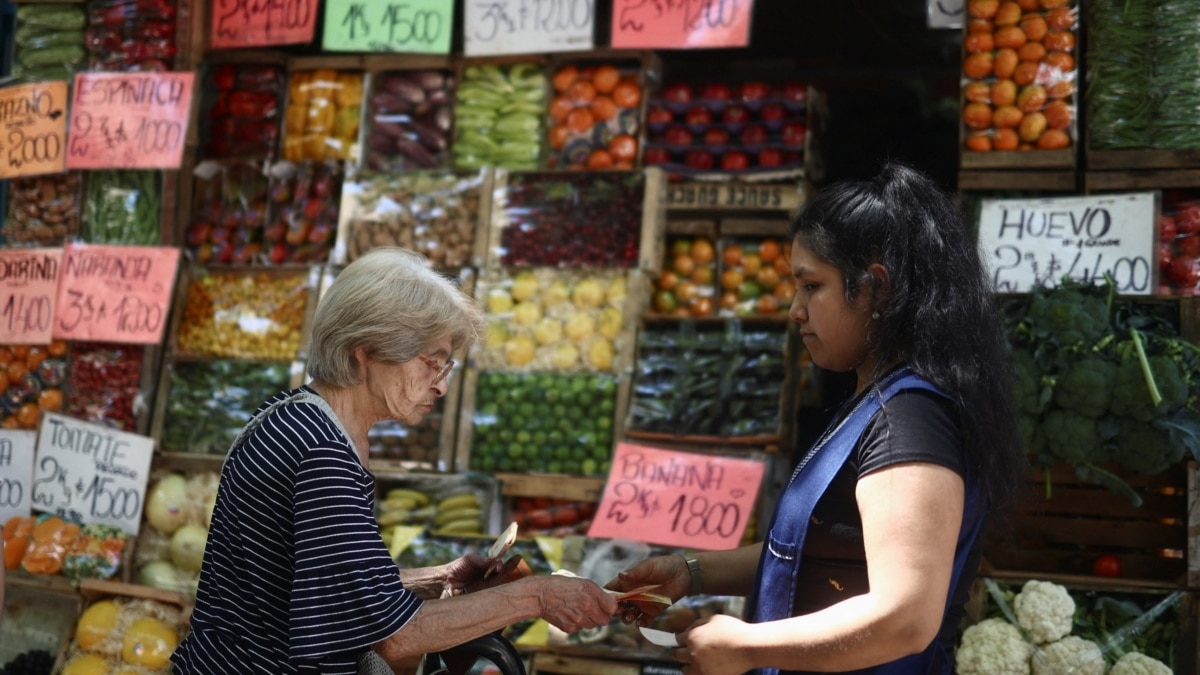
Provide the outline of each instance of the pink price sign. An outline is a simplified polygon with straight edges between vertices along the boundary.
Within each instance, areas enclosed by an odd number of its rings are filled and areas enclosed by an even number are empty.
[[[0,344],[26,344],[43,345],[51,342],[54,305],[63,255],[62,248],[29,249],[0,249]]]
[[[169,310],[180,252],[177,248],[68,244],[65,249],[53,326],[53,336],[59,339],[154,344],[162,341]]]
[[[80,73],[76,75],[68,128],[67,169],[175,169],[180,168],[189,119],[194,81],[193,72],[130,72],[126,73]]]
[[[599,506],[588,532],[589,537],[630,539],[647,543],[707,550],[723,550],[737,547],[753,512],[765,469],[762,461],[673,451],[619,442]]]
[[[745,47],[749,45],[751,15],[753,8],[753,0],[614,0],[611,47],[621,49],[695,49]]]
[[[214,49],[233,48],[247,48],[312,42],[314,37],[318,11],[319,0],[215,0],[212,4],[212,17],[210,47]]]

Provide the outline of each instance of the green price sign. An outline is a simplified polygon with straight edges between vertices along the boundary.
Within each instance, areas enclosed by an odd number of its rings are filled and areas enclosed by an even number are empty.
[[[358,52],[388,52],[449,54],[454,12],[454,0],[327,0],[323,34],[323,48],[329,51]]]

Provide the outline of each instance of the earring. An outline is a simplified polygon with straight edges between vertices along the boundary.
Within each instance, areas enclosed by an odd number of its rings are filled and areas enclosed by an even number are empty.
[[[880,313],[878,312],[873,312],[871,316],[872,319],[876,319],[880,318]]]

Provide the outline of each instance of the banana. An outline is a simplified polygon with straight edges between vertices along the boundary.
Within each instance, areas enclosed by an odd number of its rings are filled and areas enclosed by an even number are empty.
[[[381,513],[377,518],[377,522],[382,526],[392,525],[409,522],[411,512],[407,510],[393,510]]]
[[[435,527],[439,527],[444,524],[450,522],[467,519],[473,519],[477,522],[480,522],[482,517],[482,510],[477,507],[464,507],[462,508],[439,512],[435,517],[434,522]]]
[[[478,497],[472,492],[465,492],[453,495],[440,500],[437,504],[438,511],[446,511],[466,507],[479,507]]]
[[[390,497],[379,503],[379,509],[382,511],[387,511],[402,510],[407,511],[412,510],[418,507],[416,500],[406,497]]]
[[[481,524],[478,519],[468,519],[450,521],[435,528],[435,532],[449,534],[482,534]]]
[[[417,507],[423,507],[431,504],[431,498],[427,494],[414,489],[402,488],[394,488],[387,491],[385,498],[389,500],[395,498],[408,498],[413,500]]]

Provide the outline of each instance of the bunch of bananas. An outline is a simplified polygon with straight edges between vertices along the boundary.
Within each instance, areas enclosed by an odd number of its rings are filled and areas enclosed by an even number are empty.
[[[387,491],[378,505],[377,519],[382,529],[381,534],[387,539],[392,528],[399,526],[421,526],[442,534],[482,534],[484,529],[484,510],[477,494],[469,489],[462,489],[445,496],[437,497],[421,491],[409,488],[392,488]]]

